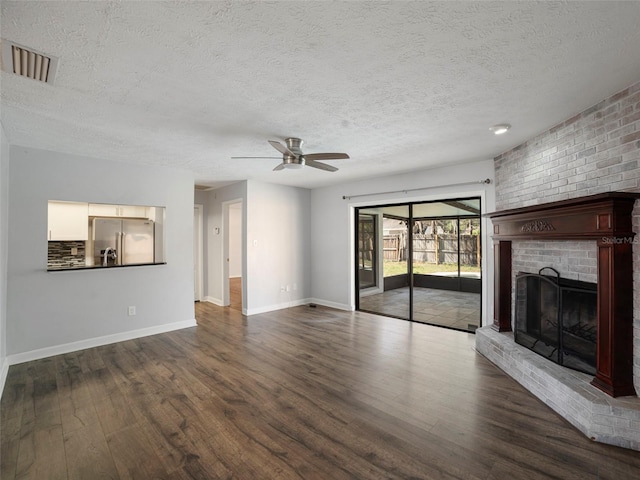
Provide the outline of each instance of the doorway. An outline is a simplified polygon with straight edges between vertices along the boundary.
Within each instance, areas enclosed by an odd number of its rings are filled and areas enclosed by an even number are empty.
[[[481,206],[479,197],[422,202],[356,208],[356,294],[356,309],[470,332],[481,326]]]
[[[243,288],[242,273],[243,269],[242,256],[242,246],[243,204],[241,200],[236,200],[223,203],[224,227],[224,255],[225,259],[223,271],[224,297],[223,304],[228,307],[243,312]]]

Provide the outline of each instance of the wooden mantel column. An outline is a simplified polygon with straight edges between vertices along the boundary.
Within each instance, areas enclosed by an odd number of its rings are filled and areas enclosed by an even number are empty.
[[[507,240],[499,240],[494,242],[494,315],[492,328],[499,332],[507,332],[512,331],[511,317],[512,301],[512,242]]]
[[[495,283],[494,321],[493,328],[499,331],[511,331],[512,284],[511,240],[595,240],[598,246],[597,305],[598,312],[596,349],[597,357],[596,375],[591,384],[613,397],[635,395],[633,380],[633,280],[632,245],[635,234],[632,230],[632,212],[636,199],[640,198],[640,193],[610,192],[574,199],[497,212],[488,214],[494,225]]]
[[[598,240],[598,266],[597,295],[598,299],[597,354],[596,376],[591,384],[613,397],[635,395],[633,379],[633,303],[632,242],[634,237],[604,237]]]

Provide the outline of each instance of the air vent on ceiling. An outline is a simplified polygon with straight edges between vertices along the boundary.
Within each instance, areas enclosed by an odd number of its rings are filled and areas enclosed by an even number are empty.
[[[58,58],[38,52],[34,50],[3,39],[2,42],[2,66],[5,71],[46,83],[53,84],[55,73],[57,69]]]
[[[205,185],[203,185],[195,184],[195,190],[200,191],[208,191],[213,189],[213,187]]]

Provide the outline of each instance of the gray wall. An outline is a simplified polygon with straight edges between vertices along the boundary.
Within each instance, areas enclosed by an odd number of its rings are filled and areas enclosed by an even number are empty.
[[[310,279],[312,267],[310,261],[310,191],[306,189],[272,184],[249,180],[247,184],[246,221],[246,272],[247,310],[249,314],[279,309],[307,302],[311,292]],[[282,292],[282,286],[290,290]]]
[[[9,255],[7,273],[8,296],[7,311],[7,354],[19,360],[56,353],[56,349],[88,346],[94,343],[108,343],[99,339],[116,339],[123,335],[138,336],[155,330],[172,329],[194,321],[193,286],[193,177],[190,172],[160,167],[144,167],[11,145],[10,150],[10,177],[8,240]],[[47,272],[47,201],[52,199],[101,203],[166,206],[166,265],[60,272]],[[137,316],[127,316],[127,306],[136,306]]]

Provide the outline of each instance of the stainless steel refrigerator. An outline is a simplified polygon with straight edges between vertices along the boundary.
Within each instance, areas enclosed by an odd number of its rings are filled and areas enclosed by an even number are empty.
[[[154,222],[146,219],[126,219],[94,217],[92,221],[92,233],[94,265],[106,266],[154,263]]]

